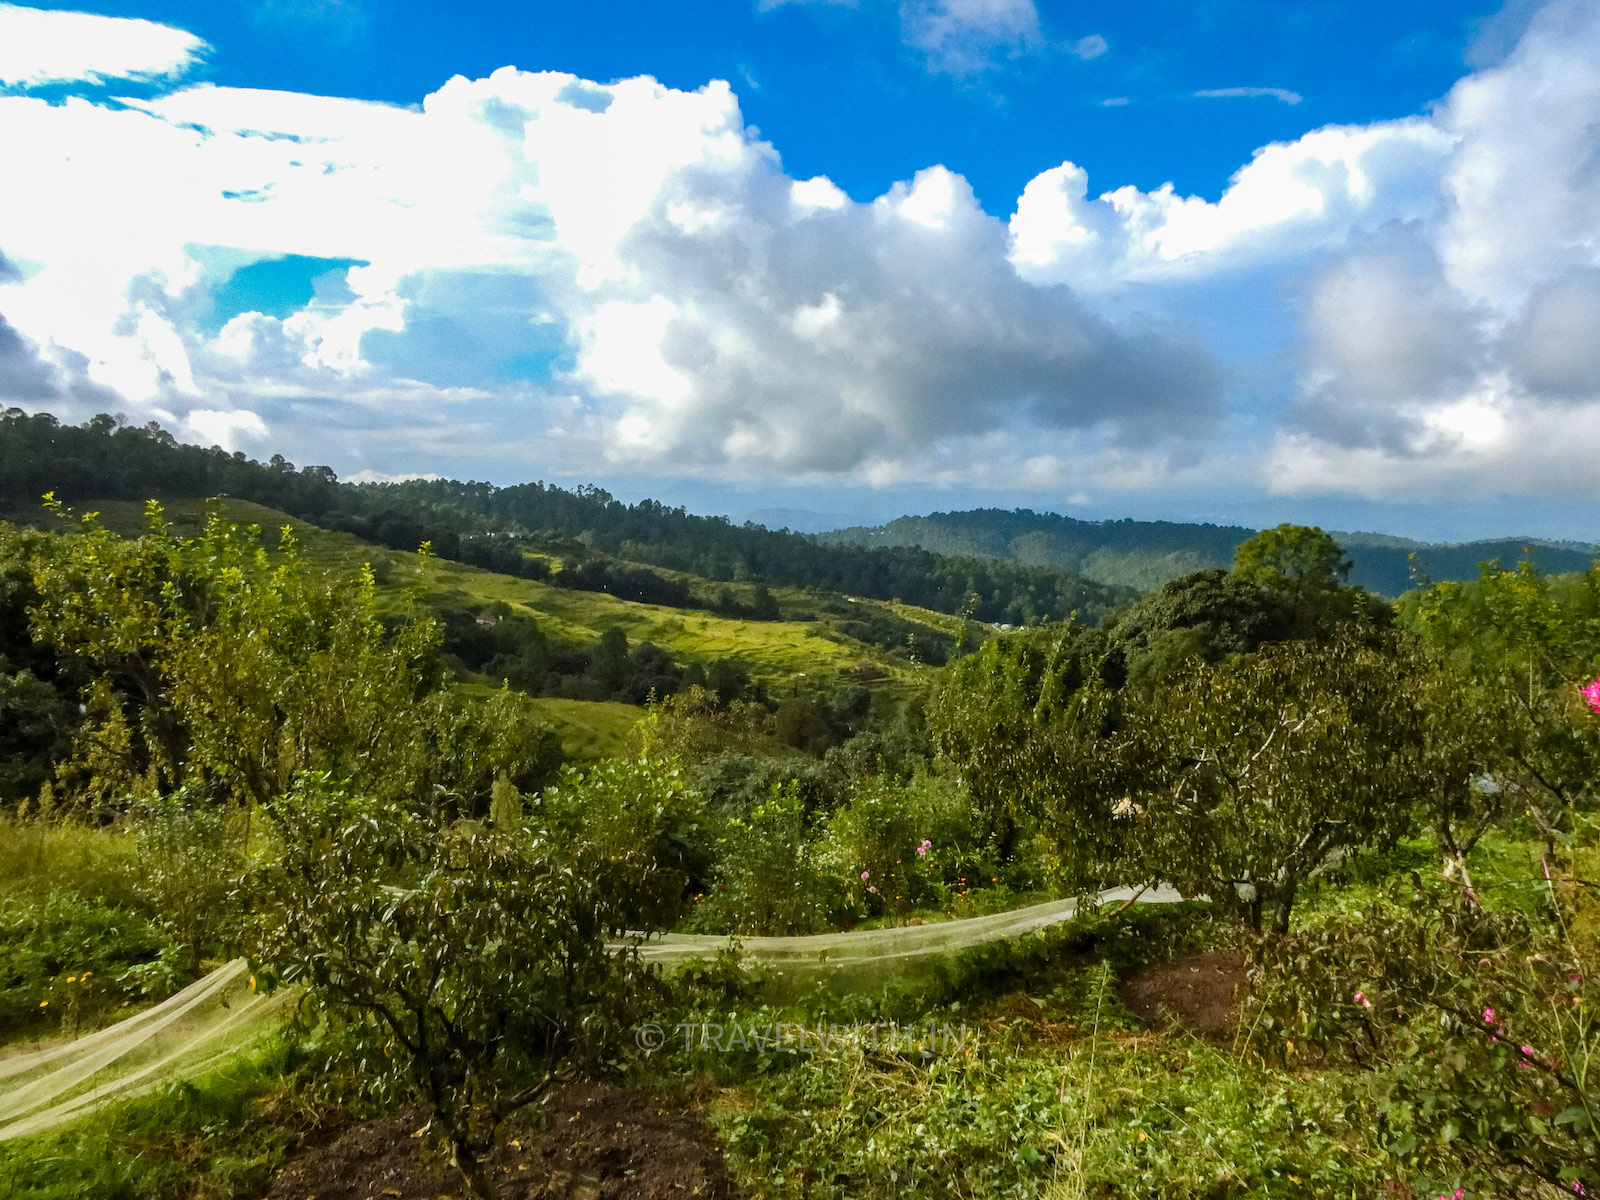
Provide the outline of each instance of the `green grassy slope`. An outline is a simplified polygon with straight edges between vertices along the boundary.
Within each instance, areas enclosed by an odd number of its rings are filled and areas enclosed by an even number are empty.
[[[415,588],[429,606],[481,608],[499,601],[536,619],[549,636],[580,643],[594,642],[610,627],[621,627],[632,644],[649,640],[684,661],[708,662],[734,656],[746,662],[757,680],[788,685],[799,677],[832,676],[870,660],[890,680],[909,680],[921,673],[915,663],[839,633],[825,610],[833,598],[799,589],[773,589],[785,608],[824,611],[817,619],[806,621],[761,621],[732,618],[701,610],[671,608],[623,600],[604,593],[571,590],[436,558],[428,559],[371,545],[348,534],[325,530],[254,503],[229,498],[221,501],[226,518],[270,531],[290,527],[310,560],[328,569],[353,570],[365,562],[373,565],[386,602],[398,610]],[[852,616],[880,615],[908,622],[933,634],[953,634],[960,625],[956,619],[907,605],[856,598],[845,605]],[[118,532],[135,535],[146,526],[142,504],[108,501],[78,505],[79,512],[99,512],[99,521]],[[163,506],[167,518],[180,532],[195,533],[204,519],[204,501],[172,501]],[[40,510],[5,513],[6,518],[49,527],[55,523]]]

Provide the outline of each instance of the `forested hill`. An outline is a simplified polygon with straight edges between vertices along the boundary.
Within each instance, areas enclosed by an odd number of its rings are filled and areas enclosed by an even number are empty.
[[[1101,583],[1147,591],[1172,578],[1203,567],[1231,567],[1235,548],[1257,532],[1246,527],[1136,520],[1090,521],[1027,510],[982,509],[897,519],[880,527],[856,527],[817,535],[819,540],[842,546],[865,547],[913,546],[939,554],[982,555],[1019,563],[1074,572]],[[1550,574],[1587,569],[1595,555],[1595,547],[1536,539],[1502,539],[1453,544],[1433,544],[1382,535],[1335,533],[1354,565],[1349,582],[1393,598],[1414,585],[1412,554],[1428,579],[1435,581],[1477,578],[1479,562],[1497,560],[1509,565],[1531,551],[1534,562]]]
[[[0,413],[0,504],[14,511],[26,509],[51,490],[64,501],[196,498],[224,494],[268,506],[307,521],[405,551],[430,540],[439,555],[509,574],[547,576],[551,569],[540,551],[562,562],[557,584],[680,606],[689,595],[685,583],[627,563],[692,574],[712,580],[800,586],[905,603],[991,622],[1022,624],[1076,612],[1089,623],[1134,598],[1131,589],[1092,581],[1050,565],[976,556],[954,556],[908,546],[828,546],[801,535],[695,515],[652,501],[626,505],[597,487],[566,489],[541,483],[502,487],[476,482],[436,481],[351,485],[323,466],[296,467],[278,455],[263,464],[236,453],[181,443],[156,424],[133,428],[103,415],[77,427],[14,409]]]

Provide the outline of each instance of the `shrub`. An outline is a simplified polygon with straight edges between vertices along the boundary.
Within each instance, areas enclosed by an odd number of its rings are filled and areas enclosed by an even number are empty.
[[[798,787],[791,782],[773,785],[766,799],[741,815],[727,817],[718,841],[716,881],[693,914],[694,927],[704,931],[781,935],[812,933],[830,926],[839,907],[837,892],[819,875],[815,839],[806,819],[806,808]]]
[[[1469,893],[1412,878],[1391,883],[1359,911],[1319,928],[1256,946],[1251,978],[1257,1012],[1251,1023],[1256,1052],[1278,1063],[1320,1053],[1367,1067],[1387,1149],[1446,1191],[1463,1183],[1495,1191],[1510,1178],[1544,1181],[1583,1196],[1600,1186],[1593,1164],[1600,1159],[1600,1014],[1599,961],[1591,943],[1571,937],[1575,913],[1554,907],[1537,914],[1486,911]]]
[[[568,768],[542,798],[542,816],[565,831],[574,841],[586,843],[612,862],[630,864],[629,892],[640,911],[654,924],[669,925],[680,915],[687,896],[705,890],[711,875],[715,841],[707,819],[705,802],[674,760],[613,759],[584,770]]]
[[[206,954],[219,951],[225,958],[237,934],[233,903],[244,864],[242,838],[233,827],[233,812],[195,803],[182,792],[146,802],[136,826],[138,890],[149,912],[183,955],[191,974],[198,975]]]
[[[965,792],[952,781],[928,778],[902,783],[879,776],[863,776],[854,783],[849,799],[829,820],[819,866],[842,885],[851,899],[873,912],[900,914],[913,908],[939,905],[961,880],[978,878],[980,838]]]

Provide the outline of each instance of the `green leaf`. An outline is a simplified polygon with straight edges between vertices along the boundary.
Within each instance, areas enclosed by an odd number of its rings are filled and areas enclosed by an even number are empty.
[[[1571,1124],[1575,1131],[1580,1132],[1591,1127],[1592,1123],[1590,1116],[1586,1110],[1579,1106],[1572,1106],[1563,1110],[1554,1120],[1554,1124],[1558,1126]]]

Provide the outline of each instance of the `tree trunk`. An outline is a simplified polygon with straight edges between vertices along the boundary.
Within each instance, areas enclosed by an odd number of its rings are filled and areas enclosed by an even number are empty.
[[[1273,935],[1282,936],[1288,933],[1290,925],[1290,919],[1297,889],[1297,882],[1290,881],[1280,894],[1274,913],[1272,928]]]
[[[499,1200],[499,1192],[472,1149],[465,1145],[463,1139],[452,1137],[451,1141],[452,1157],[455,1165],[473,1194],[481,1200]]]
[[[1262,930],[1263,901],[1258,891],[1248,902],[1246,917],[1247,924],[1252,933],[1259,936]]]

